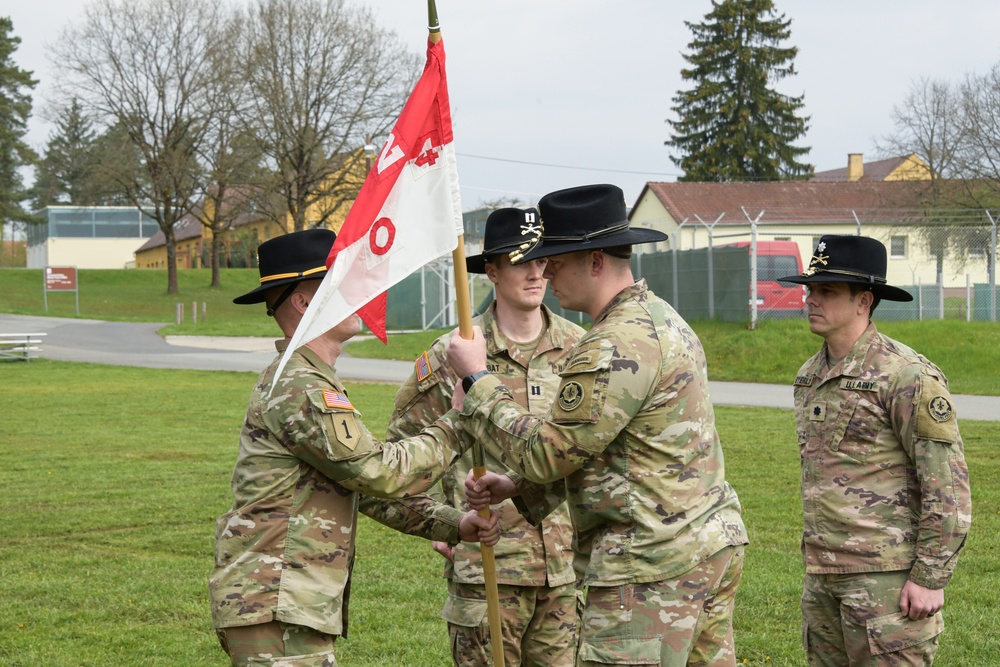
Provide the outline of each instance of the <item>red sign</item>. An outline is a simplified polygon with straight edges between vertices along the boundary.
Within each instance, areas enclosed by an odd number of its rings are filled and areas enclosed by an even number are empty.
[[[45,289],[51,291],[77,291],[77,280],[76,267],[46,267],[45,272]]]

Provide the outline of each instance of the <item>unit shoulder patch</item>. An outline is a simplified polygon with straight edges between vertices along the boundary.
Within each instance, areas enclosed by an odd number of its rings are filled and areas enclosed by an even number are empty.
[[[921,379],[920,403],[917,407],[916,416],[915,437],[949,443],[956,443],[960,438],[958,430],[957,420],[952,398],[946,387],[935,378],[926,376]]]
[[[939,422],[945,422],[951,419],[953,413],[953,409],[950,402],[946,396],[938,395],[930,399],[928,403],[928,409],[930,414],[933,419]]]
[[[566,412],[571,412],[582,403],[584,392],[582,385],[576,381],[569,381],[564,384],[558,397],[559,407]]]

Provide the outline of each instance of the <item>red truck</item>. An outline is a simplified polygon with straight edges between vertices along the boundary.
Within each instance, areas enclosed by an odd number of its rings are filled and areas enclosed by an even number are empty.
[[[798,245],[793,241],[765,240],[757,242],[757,306],[759,315],[766,313],[765,317],[799,317],[803,312],[806,296],[805,286],[776,282],[778,277],[801,274],[803,267]],[[750,247],[751,243],[748,241],[729,244],[734,247]],[[751,285],[751,300],[753,294]]]

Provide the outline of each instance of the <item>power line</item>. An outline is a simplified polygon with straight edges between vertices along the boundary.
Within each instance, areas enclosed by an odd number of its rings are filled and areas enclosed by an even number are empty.
[[[600,172],[629,174],[651,176],[669,176],[676,177],[682,174],[670,173],[599,168],[570,165],[563,165],[511,159],[493,157],[460,153],[456,153],[457,156],[479,159],[502,162],[545,167]]]

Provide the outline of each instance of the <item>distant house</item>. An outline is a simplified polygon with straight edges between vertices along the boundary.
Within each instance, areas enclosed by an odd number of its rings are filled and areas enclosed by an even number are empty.
[[[288,223],[284,227],[273,220],[253,213],[247,213],[236,217],[224,233],[220,263],[223,268],[243,268],[256,266],[256,248],[262,242],[290,231]],[[202,212],[198,210],[185,216],[174,225],[177,264],[177,268],[207,268],[211,266],[211,246],[212,230],[201,222]],[[151,238],[134,252],[136,269],[167,268],[167,256],[165,236],[159,229]]]
[[[135,248],[160,230],[156,221],[135,207],[98,206],[94,207],[50,206],[35,212],[44,219],[42,223],[27,225],[27,268],[43,268],[47,266],[73,266],[86,269],[119,269],[128,267],[133,260]]]
[[[862,154],[848,154],[848,167],[820,172],[816,172],[810,180],[814,182],[874,182],[926,180],[930,180],[931,176],[930,170],[926,162],[915,154],[899,157],[890,158],[872,162],[864,163]]]
[[[630,214],[631,226],[654,228],[669,234],[668,241],[642,246],[641,252],[703,248],[750,240],[755,230],[757,240],[790,240],[798,243],[803,263],[807,265],[820,236],[827,234],[861,234],[880,239],[888,249],[888,279],[890,283],[904,285],[936,283],[940,264],[929,236],[925,231],[925,214],[920,205],[920,191],[911,181],[878,179],[849,181],[828,179],[823,180],[750,183],[672,183],[650,182],[645,185]],[[947,287],[965,287],[967,273],[973,282],[987,282],[987,262],[984,254],[969,261],[943,265],[942,274]]]
[[[293,231],[294,224],[290,214],[275,215],[273,208],[269,216],[254,207],[248,188],[238,187],[230,190],[222,205],[230,207],[234,214],[225,229],[220,232],[222,243],[220,266],[230,268],[256,267],[256,246],[269,239]],[[212,229],[208,223],[214,215],[212,199],[207,199],[202,205],[180,219],[174,225],[177,268],[207,268],[211,266]],[[324,219],[323,226],[339,232],[353,203],[352,199],[332,199],[314,202],[305,213],[306,224],[316,225],[318,220]],[[167,268],[167,252],[165,235],[160,230],[135,251],[135,266],[141,268]],[[340,173],[334,180],[346,174],[344,182],[353,183],[359,190],[369,167],[364,159],[357,159],[361,148],[358,153],[345,161]]]

